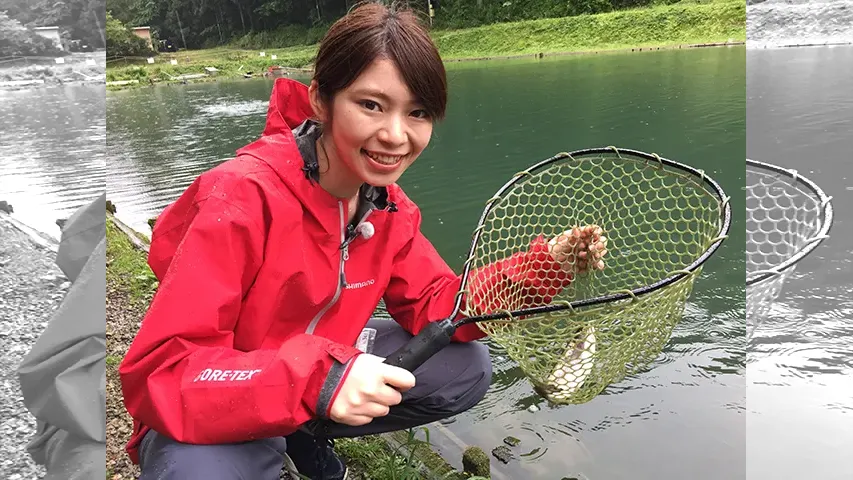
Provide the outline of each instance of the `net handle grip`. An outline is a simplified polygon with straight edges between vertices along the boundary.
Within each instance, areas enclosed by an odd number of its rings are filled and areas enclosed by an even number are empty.
[[[451,338],[457,329],[448,318],[441,321],[428,323],[419,333],[396,351],[386,357],[384,363],[402,368],[412,372],[445,347],[451,343]]]

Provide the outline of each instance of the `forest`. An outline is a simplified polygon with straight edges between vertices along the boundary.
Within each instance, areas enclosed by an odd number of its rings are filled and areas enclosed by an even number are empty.
[[[0,57],[36,55],[55,55],[59,53],[50,41],[33,32],[34,27],[59,26],[62,41],[67,50],[79,50],[104,48],[106,43],[104,32],[106,20],[103,0],[0,0]]]
[[[350,0],[107,0],[107,10],[115,21],[127,26],[149,26],[159,40],[168,41],[177,48],[196,49],[227,45],[245,48],[256,48],[274,43],[279,46],[311,45],[317,43],[332,22],[346,13],[356,3]],[[417,0],[406,4],[428,16],[431,2],[433,27],[437,29],[454,29],[521,20],[562,17],[605,12],[675,2],[667,0]]]

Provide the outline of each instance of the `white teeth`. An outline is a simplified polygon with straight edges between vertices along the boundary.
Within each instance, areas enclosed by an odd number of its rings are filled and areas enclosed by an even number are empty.
[[[365,150],[368,156],[379,163],[387,165],[393,165],[399,162],[402,156],[389,156],[379,155],[369,152]]]

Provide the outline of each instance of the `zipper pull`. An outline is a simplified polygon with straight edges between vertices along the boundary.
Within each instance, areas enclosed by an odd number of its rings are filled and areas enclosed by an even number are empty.
[[[342,249],[342,257],[340,275],[340,284],[342,288],[346,288],[347,284],[345,274],[344,264],[349,258],[348,244],[345,244]]]

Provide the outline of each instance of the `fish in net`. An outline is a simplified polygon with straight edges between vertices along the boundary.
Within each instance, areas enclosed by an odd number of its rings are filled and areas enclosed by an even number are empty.
[[[452,315],[428,325],[406,345],[385,359],[386,363],[413,370],[449,343],[457,327],[473,322],[515,361],[540,395],[556,404],[575,404],[589,401],[610,385],[647,367],[660,354],[679,320],[702,267],[727,237],[731,221],[731,205],[721,187],[701,170],[652,154],[612,147],[558,154],[515,175],[488,202],[475,230]]]

